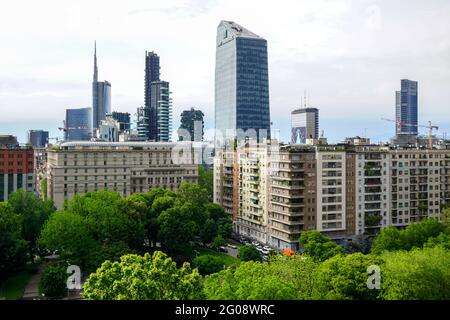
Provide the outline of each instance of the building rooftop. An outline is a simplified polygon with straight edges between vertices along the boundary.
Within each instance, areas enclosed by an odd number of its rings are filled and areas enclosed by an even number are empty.
[[[228,31],[229,32],[235,37],[247,38],[260,39],[264,39],[247,29],[243,27],[235,22],[231,21],[222,20],[219,24],[225,26]]]

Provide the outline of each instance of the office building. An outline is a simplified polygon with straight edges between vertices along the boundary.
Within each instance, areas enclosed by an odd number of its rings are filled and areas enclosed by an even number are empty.
[[[112,112],[112,118],[118,122],[119,124],[119,128],[120,132],[128,131],[131,130],[131,126],[130,113],[122,112]]]
[[[179,134],[179,140],[199,141],[203,141],[204,131],[204,115],[202,111],[191,108],[190,110],[186,110],[182,112],[181,117],[181,122]]]
[[[305,144],[307,139],[319,139],[319,110],[316,108],[303,108],[292,111],[291,116],[291,144]]]
[[[406,79],[401,79],[401,90],[396,92],[396,140],[395,144],[415,144],[418,132],[418,85],[417,81],[413,81]]]
[[[198,181],[198,163],[195,162],[196,152],[186,152],[179,158],[173,156],[173,149],[180,147],[180,143],[146,142],[66,142],[55,148],[48,150],[47,177],[48,183],[47,192],[48,198],[53,200],[58,208],[62,208],[65,200],[70,201],[75,194],[81,194],[98,190],[108,190],[115,191],[124,196],[139,192],[146,192],[155,188],[165,188],[176,191],[183,181],[195,183]],[[190,143],[185,145],[189,149]],[[176,151],[177,157],[180,152]]]
[[[33,193],[35,189],[34,156],[34,150],[30,147],[22,147],[10,143],[0,144],[0,202],[8,201],[8,195],[12,192],[22,189]]]
[[[267,41],[259,36],[234,22],[228,21],[221,21],[217,29],[215,77],[215,112],[216,146],[222,146],[236,137],[240,140],[249,137],[261,142],[266,138],[270,138],[270,120]]]
[[[43,148],[47,145],[49,136],[49,132],[48,131],[40,130],[29,130],[27,133],[27,143],[33,146],[33,148]]]
[[[92,132],[93,134],[100,124],[100,121],[106,119],[106,115],[111,113],[111,85],[108,81],[98,82],[98,72],[96,51],[96,47],[95,45],[94,58],[94,71],[92,87],[93,104],[92,111]]]
[[[91,117],[92,108],[80,108],[78,109],[66,109],[66,116],[64,132],[65,134],[64,140],[69,141],[76,141],[89,140],[93,137],[92,134],[91,127],[92,115]]]

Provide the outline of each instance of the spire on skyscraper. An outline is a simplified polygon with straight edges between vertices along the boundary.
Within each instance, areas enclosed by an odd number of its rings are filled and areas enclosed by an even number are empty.
[[[93,81],[96,82],[98,81],[98,71],[97,64],[96,47],[96,40],[94,43],[94,68]]]

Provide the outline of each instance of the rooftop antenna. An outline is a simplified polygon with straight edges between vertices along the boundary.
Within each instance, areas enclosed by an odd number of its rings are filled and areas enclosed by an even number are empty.
[[[307,100],[308,107],[312,106],[310,104],[310,95],[308,92],[308,102]]]
[[[306,90],[304,90],[304,95],[305,93],[304,98],[304,106],[306,109]]]

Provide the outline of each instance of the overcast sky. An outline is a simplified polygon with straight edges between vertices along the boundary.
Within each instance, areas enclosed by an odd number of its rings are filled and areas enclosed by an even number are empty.
[[[233,20],[268,40],[271,119],[275,129],[279,129],[283,140],[289,139],[290,111],[301,106],[301,99],[306,89],[311,106],[320,108],[320,128],[332,142],[338,142],[347,136],[367,134],[374,142],[390,138],[394,132],[394,124],[380,119],[394,117],[395,91],[399,89],[401,78],[419,81],[419,123],[425,124],[430,120],[440,126],[439,135],[450,131],[450,0],[357,1],[287,0],[204,0],[86,1],[15,1],[3,1],[0,11],[0,134],[14,134],[24,143],[27,129],[44,129],[50,131],[52,137],[63,135],[56,129],[62,125],[66,108],[90,107],[93,64],[93,43],[97,40],[99,79],[112,82],[112,110],[134,113],[144,100],[144,50],[155,51],[160,56],[161,78],[169,82],[173,93],[174,129],[178,128],[180,111],[193,107],[201,109],[206,115],[206,128],[214,128],[214,73],[216,28],[221,20]]]

